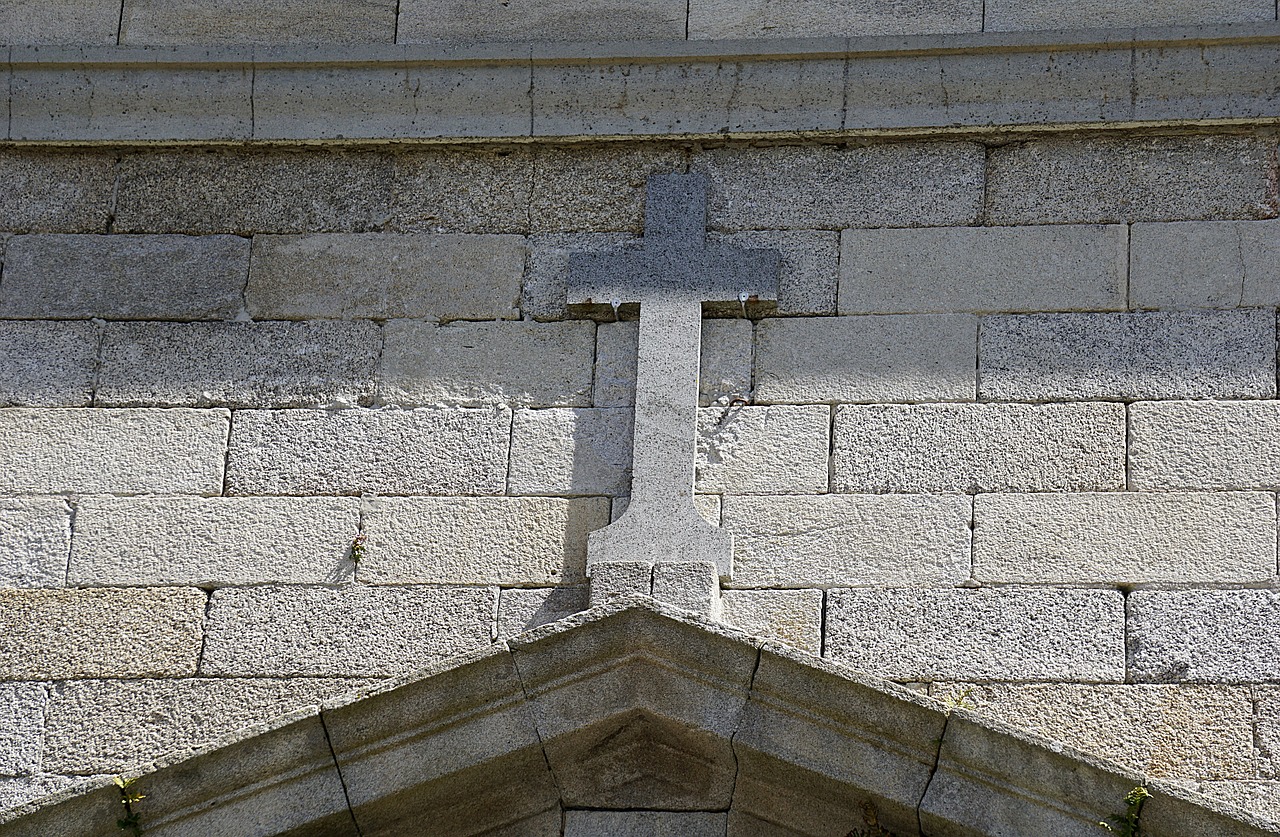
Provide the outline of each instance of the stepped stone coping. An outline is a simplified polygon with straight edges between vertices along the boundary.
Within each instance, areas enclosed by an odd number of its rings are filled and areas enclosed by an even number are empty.
[[[1165,28],[737,41],[487,44],[469,46],[385,45],[290,47],[82,47],[10,46],[0,53],[10,116],[5,140],[17,143],[244,143],[535,140],[549,139],[838,137],[973,134],[1011,129],[1042,131],[1188,126],[1267,126],[1280,120],[1280,22]]]
[[[429,822],[435,835],[489,834],[561,835],[562,811],[728,811],[728,834],[814,835],[878,827],[897,835],[1097,834],[1099,821],[1124,810],[1123,795],[1141,783],[1153,793],[1141,814],[1145,834],[1247,837],[1271,833],[1251,815],[911,691],[638,596],[628,596],[400,679],[239,732],[205,749],[178,755],[138,770],[136,811],[148,835],[410,835]],[[119,833],[120,792],[109,780],[91,780],[66,793],[0,814],[2,837],[60,834],[106,837]]]

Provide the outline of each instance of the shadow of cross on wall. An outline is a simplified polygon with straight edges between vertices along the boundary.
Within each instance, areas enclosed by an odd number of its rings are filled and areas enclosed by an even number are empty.
[[[570,253],[568,304],[639,304],[640,316],[636,382],[631,500],[624,514],[614,523],[589,535],[587,564],[595,602],[601,576],[627,566],[622,575],[655,577],[664,564],[701,565],[718,598],[718,578],[732,578],[733,534],[707,523],[693,506],[702,304],[776,300],[781,257],[777,251],[749,249],[706,240],[707,178],[699,174],[651,175],[647,182],[645,229],[641,248],[609,253]],[[658,592],[640,581],[615,592]]]

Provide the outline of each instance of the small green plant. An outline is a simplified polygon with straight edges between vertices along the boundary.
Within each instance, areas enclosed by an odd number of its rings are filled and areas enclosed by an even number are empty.
[[[1127,808],[1123,814],[1119,814],[1109,817],[1107,822],[1099,822],[1100,826],[1108,831],[1121,837],[1141,837],[1142,833],[1140,820],[1143,807],[1150,794],[1144,786],[1137,786],[1124,797]]]
[[[130,832],[133,837],[140,837],[143,833],[140,815],[133,807],[146,797],[132,788],[137,779],[117,776],[113,780],[119,790],[122,804],[124,808],[124,815],[117,820],[117,825],[120,830]]]
[[[358,564],[365,558],[367,549],[367,534],[361,533],[354,538],[350,551],[351,559],[354,563]]]
[[[958,693],[948,697],[944,701],[945,705],[951,709],[960,709],[973,710],[977,709],[977,703],[972,698],[975,691],[975,687],[968,687]]]

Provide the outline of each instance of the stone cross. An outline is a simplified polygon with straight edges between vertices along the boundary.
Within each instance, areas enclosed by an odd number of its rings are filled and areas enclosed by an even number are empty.
[[[631,500],[624,514],[614,523],[589,535],[588,568],[605,561],[655,565],[673,562],[712,562],[722,578],[732,577],[733,535],[704,521],[693,505],[702,304],[776,300],[780,257],[776,251],[753,250],[705,240],[707,178],[697,174],[652,175],[647,182],[645,231],[641,247],[614,253],[572,253],[569,262],[569,304],[639,304],[640,315],[635,402]]]

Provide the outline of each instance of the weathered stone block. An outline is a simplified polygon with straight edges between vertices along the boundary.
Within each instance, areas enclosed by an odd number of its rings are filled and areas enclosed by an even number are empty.
[[[721,619],[721,596],[718,567],[712,561],[673,561],[656,563],[653,567],[652,584],[652,596],[659,601],[679,609],[692,612],[716,620]]]
[[[38,772],[41,766],[40,752],[44,733],[44,722],[48,689],[43,683],[0,683],[0,775],[20,775]]]
[[[515,498],[383,498],[372,501],[364,516],[364,530],[367,535],[366,556],[359,564],[360,581],[373,583],[496,584],[556,584],[581,582],[584,573],[588,532],[609,524],[609,500],[603,497],[567,499],[539,497]]]
[[[723,590],[721,596],[723,621],[752,634],[770,639],[778,639],[801,650],[817,655],[821,653],[823,596],[822,590],[734,590]]]
[[[1276,576],[1276,512],[1274,495],[1260,492],[1170,493],[1109,493],[978,495],[974,500],[974,577],[981,582],[1018,583],[1241,583],[1267,581]]]
[[[1155,5],[1137,0],[1086,0],[1080,3],[1066,4],[1044,0],[988,0],[985,7],[984,26],[985,31],[1001,31],[1105,27],[1118,28],[1149,26],[1185,26],[1204,24],[1275,20],[1274,3],[1264,0],[1175,0]]]
[[[611,6],[588,0],[569,2],[534,2],[513,8],[499,0],[483,0],[461,7],[443,0],[402,0],[400,8],[399,43],[430,43],[514,41],[598,41],[683,39],[685,35],[686,5],[679,0],[641,0],[621,6]]]
[[[586,609],[589,605],[587,586],[581,585],[526,589],[501,589],[499,602],[497,634],[499,638],[511,636],[567,617]]]
[[[839,309],[841,314],[886,313],[1088,310],[1125,309],[1128,262],[1128,236],[1126,226],[1053,225],[1017,227],[947,227],[923,229],[844,230],[841,239]]]
[[[1134,682],[1187,682],[1242,683],[1276,680],[1280,675],[1280,591],[1258,589],[1218,590],[1135,591],[1128,596],[1129,679]]]
[[[1142,312],[1111,314],[1053,314],[991,317],[984,320],[979,347],[979,398],[1042,401],[1098,398],[1120,400],[1184,398],[1271,398],[1276,394],[1276,321],[1271,311],[1245,310],[1238,311]]]
[[[713,526],[719,527],[721,523],[721,513],[722,499],[720,494],[697,494],[691,499],[695,510],[701,517]],[[630,504],[630,496],[619,496],[612,498],[611,517],[611,522],[616,522],[623,514]]]
[[[0,499],[0,587],[62,587],[65,582],[71,542],[71,509],[64,499]]]
[[[1141,489],[1227,489],[1280,487],[1280,451],[1273,442],[1280,437],[1280,401],[1235,402],[1199,401],[1194,402],[1138,403],[1130,406],[1129,475],[1131,487]]]
[[[516,236],[322,234],[298,236],[260,236],[255,239],[247,293],[249,312],[255,317],[274,319],[357,318],[497,319],[514,317],[524,268],[524,241]]]
[[[1280,303],[1280,220],[1263,221],[1193,221],[1162,223],[1141,223],[1132,225],[1132,248],[1130,278],[1130,299],[1133,306],[1140,308],[1186,308],[1254,306],[1274,306]]]
[[[206,627],[207,635],[201,672],[217,676],[393,676],[423,667],[447,657],[489,644],[497,602],[497,588],[377,587],[346,585],[337,587],[263,587],[227,588],[213,592]]]
[[[120,0],[13,0],[9,0],[0,10],[0,44],[115,44],[120,15]]]
[[[828,490],[828,453],[830,449],[830,409],[823,405],[708,408],[698,411],[697,490],[709,493],[749,494],[822,494]]]
[[[144,410],[30,409],[13,408],[0,410],[0,493],[73,494],[110,493],[221,494],[230,415],[226,410]]]
[[[535,233],[570,232],[611,232],[622,231],[638,234],[643,231],[645,189],[648,175],[682,169],[686,162],[685,154],[681,149],[637,143],[611,143],[592,146],[543,146],[536,151],[534,187],[529,212],[531,230]]]
[[[6,249],[3,286],[0,290],[0,315],[18,318],[199,319],[230,319],[242,308],[242,294],[249,264],[249,241],[233,236],[33,235],[11,238]]]
[[[1254,747],[1256,759],[1255,769],[1236,771],[1229,775],[1239,776],[1256,775],[1274,778],[1280,775],[1280,688],[1274,685],[1254,685],[1248,689],[1253,709]],[[1223,775],[1222,771],[1212,771],[1202,775]]]
[[[959,314],[943,315],[766,319],[759,324],[756,350],[755,401],[766,403],[809,403],[971,400],[975,397],[977,360],[977,317]]]
[[[836,310],[837,289],[839,273],[839,234],[833,231],[817,230],[753,230],[729,234],[713,234],[708,237],[710,241],[716,241],[751,249],[773,249],[781,254],[777,312],[784,315],[833,314]]]
[[[63,791],[76,783],[84,781],[83,777],[71,777],[55,775],[29,775],[11,778],[0,778],[0,810],[7,810]]]
[[[386,326],[386,344],[381,361],[380,401],[401,406],[440,404],[462,406],[480,406],[490,404],[539,407],[589,406],[591,398],[595,327],[591,322],[538,323],[534,322],[437,324],[396,320]]]
[[[720,837],[726,833],[728,815],[724,813],[692,812],[612,811],[569,810],[564,813],[564,837],[599,837],[604,834],[613,837],[661,837],[678,834],[682,837]]]
[[[272,44],[295,43],[391,43],[395,40],[396,0],[273,0],[269,3],[262,0],[125,0],[120,22],[120,44],[231,44],[254,43]]]
[[[90,323],[70,322],[11,322],[0,322],[0,356],[5,360],[0,367],[0,406],[86,406],[91,403],[98,350],[98,329]]]
[[[615,251],[628,244],[634,245],[638,240],[629,233],[559,233],[533,236],[529,240],[528,264],[521,301],[521,309],[524,316],[540,320],[562,319],[572,315],[567,308],[568,286],[568,269],[570,254],[577,252]]]
[[[491,147],[487,145],[464,149],[406,148],[393,157],[394,186],[391,227],[402,232],[527,233],[530,225],[529,204],[533,183],[533,153],[527,146]]]
[[[959,583],[970,577],[970,503],[967,497],[911,495],[887,496],[825,496],[809,497],[725,497],[722,523],[735,534],[735,585],[754,587],[783,586],[789,587],[918,583],[922,584]]]
[[[381,328],[370,322],[343,323],[314,321],[295,323],[110,323],[104,333],[96,401],[98,406],[211,406],[274,408],[357,404],[371,399],[382,345]]]
[[[506,408],[482,410],[428,409],[401,411],[344,410],[333,412],[308,410],[274,411],[245,410],[237,413],[228,452],[227,489],[230,494],[500,494],[505,488],[511,414]]]
[[[0,648],[0,679],[25,680],[106,677],[110,678],[183,676],[194,674],[201,647],[202,625],[207,598],[205,591],[187,588],[71,590],[17,590],[0,588],[0,632],[7,640]]]
[[[751,393],[752,325],[748,320],[703,319],[702,326],[699,384],[699,403],[703,407],[718,403],[723,404],[736,397],[746,398]],[[603,323],[597,326],[594,380],[594,405],[598,407],[628,407],[634,404],[638,342],[638,322]]]
[[[1184,137],[1052,139],[1010,144],[991,149],[987,171],[986,224],[1088,223],[1258,218],[1276,215],[1269,181],[1274,143],[1248,137],[1218,136],[1188,136]],[[1060,188],[1061,183],[1072,183],[1072,189]]]
[[[277,582],[318,583],[340,581],[353,575],[348,553],[361,524],[358,499],[320,498],[87,498],[78,502],[68,583],[81,586],[189,584],[205,587]]]
[[[633,410],[629,409],[584,409],[516,410],[512,427],[509,493],[516,494],[624,495],[630,492]]]
[[[813,0],[747,0],[695,0],[690,6],[689,39],[853,36],[972,32],[982,31],[983,13],[981,0],[947,0],[941,3],[918,0],[903,3],[885,4],[864,0],[835,4]]]
[[[1122,404],[1091,403],[1087,404],[945,404],[842,406],[836,408],[832,490],[845,493],[944,492],[1116,490],[1125,486],[1125,412]]]
[[[983,680],[1116,681],[1125,679],[1125,599],[1119,591],[1010,588],[973,590],[895,590],[849,589],[832,590],[827,593],[826,656],[862,670],[893,679],[916,680],[951,679]]]
[[[114,153],[99,151],[54,151],[50,149],[9,147],[0,152],[0,177],[8,186],[0,192],[0,228],[17,232],[105,232],[111,212],[112,197],[115,186],[117,161]],[[79,0],[73,0],[67,7],[83,8]]]
[[[589,581],[589,605],[594,608],[603,605],[620,596],[639,595],[650,596],[652,591],[653,565],[647,562],[635,561],[604,561],[595,563],[592,567],[592,575]]]
[[[1249,812],[1272,829],[1280,829],[1280,782],[1270,781],[1250,781],[1235,779],[1231,780],[1202,782],[1195,785],[1198,792],[1219,802],[1223,802]]]
[[[966,143],[898,143],[855,147],[821,146],[732,147],[705,151],[691,160],[692,170],[707,174],[711,182],[708,211],[711,227],[721,231],[760,229],[839,229],[850,227],[950,225],[972,224],[977,218],[982,199],[984,151],[981,145]]]

